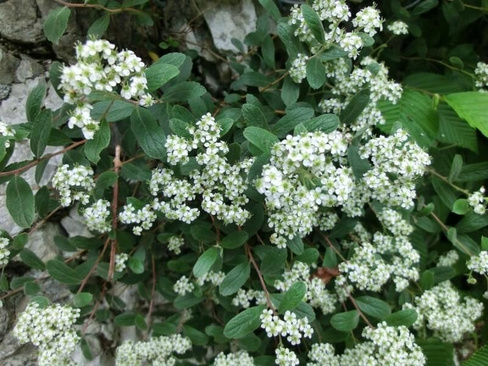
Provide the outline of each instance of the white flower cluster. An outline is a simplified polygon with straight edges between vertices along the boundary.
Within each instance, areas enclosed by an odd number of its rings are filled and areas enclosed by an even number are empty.
[[[291,269],[287,270],[283,273],[283,280],[276,280],[274,284],[277,290],[284,292],[288,290],[293,284],[299,281],[305,282],[307,289],[305,296],[305,300],[314,308],[320,308],[324,314],[334,313],[337,300],[337,296],[327,290],[323,281],[319,278],[310,276],[310,266],[300,261],[295,261]]]
[[[476,67],[474,71],[475,75],[475,85],[478,89],[478,91],[483,92],[487,92],[488,90],[488,64],[483,62],[478,62]]]
[[[295,136],[288,135],[285,139],[272,147],[270,163],[263,167],[262,175],[255,183],[258,192],[266,196],[265,200],[269,213],[268,224],[277,235],[273,241],[277,242],[279,237],[290,239],[297,235],[302,237],[310,233],[314,227],[319,226],[321,219],[320,210],[342,205],[349,197],[354,187],[353,177],[351,169],[342,166],[347,149],[347,144],[350,136],[339,131],[328,133],[316,132]]]
[[[203,286],[205,282],[209,282],[214,286],[219,286],[222,282],[225,277],[225,273],[221,271],[217,272],[209,271],[208,272],[201,276],[196,279],[196,283],[201,286]]]
[[[412,233],[414,229],[412,225],[410,225],[407,221],[403,219],[400,213],[396,211],[389,208],[385,208],[378,214],[378,218],[384,227],[388,230],[395,236],[408,236]]]
[[[422,366],[426,364],[426,359],[421,349],[415,342],[415,338],[408,330],[408,328],[403,326],[397,327],[388,326],[384,321],[378,324],[376,329],[368,327],[364,328],[362,335],[368,340],[358,344],[351,348],[346,349],[343,355],[335,355],[335,351],[332,345],[328,344],[314,344],[308,356],[312,362],[307,363],[307,366],[317,366],[321,365],[334,366],[361,366],[365,365],[374,366]]]
[[[79,316],[80,310],[58,304],[54,304],[45,308],[40,308],[38,303],[30,303],[25,310],[20,316],[13,332],[22,344],[30,342],[39,348],[38,362],[40,366],[65,365],[73,365],[70,356],[80,339],[76,332],[73,328],[73,324]]]
[[[10,126],[5,123],[0,121],[0,136],[7,137],[14,137],[14,130]],[[8,139],[5,143],[5,148],[9,148],[10,146],[10,142]]]
[[[296,354],[291,350],[285,347],[281,346],[275,350],[276,357],[275,362],[276,365],[281,366],[295,366],[300,364],[299,360]]]
[[[473,211],[477,214],[482,215],[486,213],[486,208],[488,203],[488,199],[485,196],[486,191],[483,185],[478,191],[472,193],[468,198],[468,202],[471,207],[473,207]]]
[[[6,238],[0,238],[0,268],[8,264],[9,260],[10,251],[7,248],[9,244],[9,240]]]
[[[126,267],[126,263],[129,258],[128,254],[126,253],[119,253],[115,255],[115,264],[114,268],[115,272],[122,272],[124,271]]]
[[[472,256],[471,257],[466,264],[468,269],[472,271],[476,272],[482,275],[488,275],[488,251],[482,251],[478,254],[480,255]]]
[[[89,167],[78,165],[71,169],[66,163],[58,168],[52,179],[52,186],[59,191],[61,196],[60,202],[62,206],[66,207],[70,205],[74,202],[79,201],[84,205],[88,204],[90,196],[87,192],[91,191],[95,185],[93,178],[94,171]]]
[[[168,249],[177,255],[181,253],[181,248],[184,244],[185,243],[183,237],[173,236],[169,238],[168,245]]]
[[[390,206],[399,206],[403,208],[408,209],[412,207],[416,194],[414,181],[423,175],[426,167],[431,161],[429,155],[424,151],[413,141],[408,141],[408,136],[406,132],[398,129],[395,133],[387,137],[383,136],[369,140],[366,144],[361,147],[359,152],[362,159],[368,159],[373,163],[373,167],[365,173],[360,182],[359,189],[354,192],[362,197],[363,202],[367,202],[370,198],[376,200],[383,204]],[[361,197],[358,197],[357,203],[361,202]]]
[[[408,25],[402,21],[394,21],[394,22],[388,25],[387,28],[387,29],[395,35],[406,35],[409,33],[408,29]]]
[[[151,194],[155,197],[152,203],[143,207],[147,212],[141,214],[133,208],[125,207],[120,220],[125,223],[141,223],[146,226],[136,226],[133,231],[138,234],[144,229],[148,229],[156,218],[154,212],[161,212],[169,219],[191,223],[201,214],[198,208],[190,207],[189,203],[195,200],[197,195],[201,195],[201,209],[227,224],[234,223],[238,225],[243,225],[251,215],[243,206],[249,201],[244,192],[247,188],[247,182],[246,178],[254,159],[247,158],[233,165],[229,164],[225,156],[229,150],[227,144],[219,139],[221,128],[217,121],[208,113],[193,126],[188,129],[189,134],[194,137],[190,140],[174,135],[168,136],[166,143],[168,162],[172,165],[187,163],[189,159],[188,154],[196,149],[196,162],[201,166],[201,170],[195,170],[186,178],[176,178],[172,169],[158,168],[153,171],[149,186]],[[127,210],[131,211],[130,221],[127,215]],[[160,194],[167,200],[159,199]]]
[[[462,340],[464,333],[475,331],[474,321],[483,315],[483,304],[475,299],[470,297],[465,297],[463,302],[459,293],[453,286],[450,281],[444,281],[430,290],[426,291],[419,297],[415,298],[415,308],[411,303],[404,304],[404,308],[414,308],[418,314],[417,322],[413,325],[415,329],[425,329],[425,327],[433,331],[435,335],[447,342],[457,342]]]
[[[303,54],[299,53],[296,58],[292,63],[292,65],[289,71],[290,76],[296,84],[297,83],[301,83],[302,81],[306,76],[306,65],[309,57]]]
[[[247,352],[243,351],[237,351],[239,352],[231,353],[226,355],[222,352],[218,354],[214,361],[213,366],[254,366],[254,360]]]
[[[420,259],[420,255],[413,247],[406,236],[397,236],[393,237],[376,232],[371,243],[367,242],[362,243],[356,246],[354,253],[348,261],[344,262],[339,265],[339,270],[341,274],[336,278],[336,285],[338,294],[342,293],[340,289],[348,284],[352,284],[360,290],[366,290],[378,292],[391,278],[395,284],[397,292],[402,292],[408,285],[410,280],[414,281],[418,280],[419,276],[418,268],[416,266]]]
[[[238,291],[236,295],[232,300],[232,304],[235,306],[240,306],[244,308],[249,308],[252,301],[255,301],[257,305],[265,305],[267,302],[266,297],[264,291],[262,291],[251,289],[246,290],[241,288]]]
[[[453,266],[459,259],[459,255],[456,250],[451,250],[440,256],[439,257],[437,261],[437,266]]]
[[[381,31],[383,29],[382,25],[383,21],[380,16],[380,12],[375,8],[375,4],[374,6],[367,7],[359,11],[356,16],[352,21],[353,26],[359,29],[361,29],[370,36],[373,37],[377,33],[377,29]]]
[[[140,236],[143,230],[149,230],[153,224],[157,217],[150,204],[143,205],[140,209],[136,209],[132,203],[128,203],[130,204],[125,205],[123,210],[119,214],[119,222],[127,224],[136,224],[133,228],[133,233]]]
[[[86,207],[83,211],[83,216],[86,224],[89,230],[97,231],[101,233],[105,233],[111,231],[111,224],[107,220],[110,215],[110,204],[107,200],[99,199],[92,206]]]
[[[355,131],[364,131],[369,135],[373,126],[385,123],[384,119],[376,104],[380,100],[388,100],[395,104],[400,98],[402,94],[402,89],[401,85],[392,81],[388,77],[388,70],[385,65],[368,56],[362,59],[359,65],[355,66],[350,74],[347,65],[343,59],[336,60],[326,63],[326,71],[328,78],[328,82],[333,84],[332,93],[338,97],[323,99],[319,105],[324,112],[339,114],[342,110],[360,90],[367,88],[370,90],[370,103],[365,109],[354,123],[349,127]]]
[[[283,337],[287,337],[287,340],[293,345],[297,345],[301,343],[301,337],[312,338],[313,330],[309,323],[307,318],[305,317],[298,319],[295,313],[286,310],[282,320],[278,315],[274,314],[273,310],[265,308],[260,316],[261,322],[261,326],[266,332],[268,337],[274,337],[280,335]]]
[[[194,284],[190,282],[189,278],[185,276],[181,276],[176,282],[173,286],[173,290],[179,295],[183,296],[188,292],[192,293],[195,287]]]
[[[146,65],[132,51],[126,50],[118,52],[113,44],[105,40],[89,40],[84,44],[79,43],[76,47],[76,64],[71,66],[64,66],[62,70],[60,89],[65,93],[64,102],[76,105],[68,124],[69,129],[76,126],[82,129],[85,138],[92,139],[99,126],[100,121],[94,120],[91,116],[92,105],[87,100],[87,96],[93,91],[119,92],[124,99],[137,99],[141,105],[151,105],[153,101],[151,96],[147,92],[147,82],[144,72]]]
[[[190,340],[177,334],[166,337],[164,336],[152,338],[144,342],[139,342],[127,341],[117,348],[116,353],[116,358],[115,362],[116,366],[140,366],[147,365],[158,366],[162,365],[169,366],[174,366],[177,360],[171,355],[174,353],[183,354],[192,348]]]

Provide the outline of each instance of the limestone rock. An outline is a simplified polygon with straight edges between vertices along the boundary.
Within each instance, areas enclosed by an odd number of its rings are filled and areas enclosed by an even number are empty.
[[[49,222],[44,224],[41,228],[29,235],[29,240],[26,247],[32,251],[44,262],[45,262],[54,258],[59,254],[59,249],[54,243],[54,237],[61,234],[60,228],[57,224],[49,223]]]
[[[15,43],[26,44],[27,43],[35,44],[41,41],[45,40],[42,27],[42,21],[38,17],[36,3],[32,0],[13,0],[0,3],[0,37]]]
[[[19,59],[10,53],[4,48],[0,46],[0,84],[9,84],[13,82],[15,78],[15,71],[20,61]],[[5,98],[0,98],[3,99]]]
[[[215,47],[221,51],[230,51],[236,53],[240,52],[231,42],[232,38],[236,38],[242,42],[248,33],[255,31],[257,18],[256,11],[254,6],[251,0],[241,0],[243,1],[219,2],[211,2],[201,1],[199,2],[208,5],[209,9],[202,8],[203,15],[212,35]]]

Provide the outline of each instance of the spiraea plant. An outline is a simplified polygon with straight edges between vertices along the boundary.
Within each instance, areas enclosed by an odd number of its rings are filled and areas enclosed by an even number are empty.
[[[212,95],[192,74],[192,59],[185,51],[163,54],[150,65],[130,50],[123,50],[101,38],[115,9],[140,16],[148,2],[143,0],[105,7],[106,1],[88,1],[84,5],[108,13],[94,23],[98,35],[75,45],[76,62],[71,65],[54,62],[49,79],[66,104],[55,112],[42,106],[47,87],[39,85],[30,93],[26,107],[27,120],[13,125],[0,124],[1,180],[6,186],[6,204],[13,219],[24,231],[14,236],[4,231],[0,240],[1,300],[6,303],[23,291],[31,301],[13,329],[20,342],[38,346],[40,365],[75,364],[70,355],[79,342],[87,363],[91,355],[85,332],[93,321],[112,325],[116,335],[122,327],[133,327],[135,336],[105,350],[118,366],[153,365],[325,365],[432,366],[488,364],[486,316],[488,260],[487,218],[484,180],[488,178],[487,146],[487,66],[475,51],[478,45],[463,44],[467,25],[478,26],[486,5],[470,1],[393,1],[379,4],[333,0],[314,0],[295,5],[284,15],[272,0],[259,0],[263,8],[255,31],[246,37],[247,53],[227,58],[235,79],[223,95]],[[61,254],[45,263],[24,245],[31,234],[67,207],[77,209],[92,237],[55,238]],[[45,24],[46,36],[57,43],[74,4],[62,2],[66,6],[53,11]],[[51,304],[39,283],[50,278],[68,287],[73,296],[65,304]],[[22,176],[32,168],[39,185],[47,161],[60,154],[63,160],[47,185],[33,189]],[[17,144],[27,140],[35,157],[28,161],[8,164]],[[8,264],[19,258],[36,276],[16,277]],[[125,303],[119,289],[137,288],[138,302]],[[46,155],[48,146],[57,148]]]

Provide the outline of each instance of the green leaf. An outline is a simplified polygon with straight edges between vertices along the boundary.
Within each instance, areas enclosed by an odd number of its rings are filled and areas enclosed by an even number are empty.
[[[166,151],[165,146],[166,136],[154,117],[151,112],[141,107],[137,107],[131,115],[131,129],[144,152],[153,159],[164,159],[166,155]]]
[[[36,116],[34,121],[31,133],[30,146],[32,151],[37,158],[41,157],[44,152],[48,142],[51,130],[52,124],[52,112],[49,110],[43,110]]]
[[[266,65],[272,69],[276,69],[275,58],[275,50],[274,43],[273,39],[271,35],[267,35],[264,40],[261,46],[261,52]]]
[[[287,246],[294,254],[299,255],[303,254],[304,250],[304,245],[302,239],[299,235],[297,235],[292,239],[287,241]]]
[[[253,144],[260,149],[263,153],[267,152],[271,152],[271,149],[273,145],[279,142],[278,137],[272,133],[260,127],[250,126],[245,129],[243,133],[244,137]]]
[[[231,295],[235,293],[246,283],[250,276],[250,264],[247,262],[240,264],[234,268],[227,274],[222,282],[219,287],[219,291],[221,295],[226,296]]]
[[[276,23],[281,18],[281,14],[276,4],[273,0],[258,0],[261,5],[266,11],[273,19]]]
[[[435,338],[429,339],[416,339],[416,343],[422,348],[422,352],[425,356],[427,360],[426,366],[455,366],[454,362],[455,356],[453,347],[453,343],[445,343]]]
[[[128,266],[132,272],[136,274],[140,274],[144,273],[145,268],[144,267],[144,260],[140,259],[142,258],[134,257],[130,257],[127,262]]]
[[[485,345],[480,349],[473,353],[469,359],[462,363],[462,366],[484,366],[488,365],[488,345]]]
[[[174,301],[173,305],[174,305],[176,309],[186,309],[191,308],[198,304],[204,300],[204,297],[198,297],[196,296],[192,293],[188,293],[183,296],[178,296]]]
[[[318,89],[322,87],[326,80],[325,66],[323,64],[318,58],[312,58],[307,62],[306,69],[306,77],[309,84],[312,89]]]
[[[84,147],[85,156],[92,162],[95,164],[100,160],[100,153],[109,145],[111,137],[110,128],[107,121],[103,120],[100,125],[99,130],[95,134],[93,139],[87,141]]]
[[[207,92],[205,88],[200,84],[196,82],[190,82],[186,81],[186,82],[179,83],[173,86],[166,91],[163,96],[163,100],[168,103],[182,102],[186,102],[190,99],[195,97],[199,97],[203,95]]]
[[[349,311],[335,314],[330,320],[331,325],[337,330],[341,331],[348,332],[354,329],[358,326],[359,320],[359,314],[357,310]]]
[[[447,102],[455,111],[459,116],[467,121],[469,125],[480,130],[487,138],[488,136],[488,111],[485,107],[488,103],[488,96],[486,93],[474,92],[464,92],[462,93],[457,93],[444,96]]]
[[[281,97],[284,103],[287,107],[295,103],[298,99],[300,92],[300,85],[296,83],[288,76],[284,79],[281,91]]]
[[[275,124],[272,127],[272,132],[279,138],[283,138],[299,124],[304,123],[309,120],[313,117],[314,113],[313,109],[304,107],[299,107],[291,110]]]
[[[26,104],[26,112],[27,118],[29,122],[34,122],[36,118],[40,112],[47,89],[45,84],[40,82],[29,94]]]
[[[249,308],[243,311],[232,318],[225,326],[224,330],[224,334],[227,338],[232,339],[239,339],[244,337],[258,328],[261,324],[260,316],[265,308],[266,307],[262,305]]]
[[[29,237],[27,233],[21,233],[17,235],[13,240],[10,247],[11,249],[17,251],[21,251],[27,243],[29,239]]]
[[[148,2],[150,0],[124,0],[121,7],[124,8],[133,7],[135,6],[144,4]]]
[[[358,180],[362,178],[365,173],[373,168],[367,159],[362,159],[359,154],[359,146],[355,145],[351,145],[348,149],[347,155],[348,161],[353,171],[354,175]]]
[[[27,248],[23,248],[19,255],[21,259],[25,264],[31,268],[41,270],[43,271],[45,269],[45,265],[41,259],[33,252]]]
[[[450,185],[439,178],[434,176],[432,179],[432,185],[435,191],[439,196],[442,202],[447,208],[452,209],[453,205],[457,198],[457,193]]]
[[[461,172],[457,178],[455,182],[471,182],[483,180],[488,179],[488,163],[477,163],[475,164],[465,164]]]
[[[470,233],[481,229],[488,226],[488,215],[479,215],[473,212],[470,212],[462,218],[462,219],[456,226],[457,232],[462,234],[465,233]]]
[[[307,285],[303,282],[295,282],[284,295],[283,299],[280,304],[279,308],[279,312],[283,314],[287,311],[295,309],[303,300],[305,296],[307,289]]]
[[[462,170],[463,164],[463,160],[461,155],[457,154],[456,154],[453,159],[450,170],[449,177],[448,177],[450,182],[454,181],[458,177]]]
[[[452,212],[457,214],[460,215],[464,215],[470,210],[470,206],[467,199],[457,199],[454,203],[452,210]]]
[[[196,277],[200,277],[208,273],[208,272],[220,256],[220,251],[217,247],[213,247],[206,250],[198,259],[193,267],[193,273]]]
[[[176,66],[170,64],[160,63],[155,63],[146,69],[144,73],[145,73],[147,81],[147,88],[150,92],[158,89],[164,85],[170,80],[179,75],[180,71]]]
[[[402,98],[395,105],[384,100],[377,103],[387,123],[379,127],[388,134],[393,126],[398,120],[402,126],[417,143],[422,147],[428,147],[433,143],[438,131],[438,116],[432,105],[432,101],[430,97],[420,92],[408,89],[403,92]]]
[[[188,131],[189,124],[177,118],[171,118],[169,122],[169,126],[173,133],[180,137],[188,138],[192,138],[189,132]]]
[[[390,315],[384,319],[388,325],[397,327],[400,326],[404,326],[409,327],[414,324],[418,317],[417,312],[413,309],[406,309],[394,313]]]
[[[15,223],[21,227],[26,228],[30,227],[33,223],[35,218],[35,207],[34,196],[28,183],[20,176],[16,175],[9,181],[6,192],[6,206]]]
[[[203,346],[207,344],[209,340],[209,337],[204,333],[190,326],[185,324],[183,327],[183,334],[191,340],[192,344],[194,344],[198,346]]]
[[[118,326],[134,326],[137,315],[138,314],[134,313],[125,312],[114,317],[114,324]]]
[[[283,270],[287,257],[287,250],[278,248],[271,247],[261,260],[260,268],[261,272],[264,276],[274,276],[280,274]]]
[[[476,153],[478,152],[478,146],[476,134],[476,130],[471,127],[467,122],[459,118],[455,111],[450,106],[445,103],[440,103],[437,109],[439,117],[439,130],[437,138],[439,141],[448,144],[452,144],[469,149]]]
[[[265,116],[259,107],[253,104],[245,103],[242,107],[242,114],[245,122],[247,126],[255,126],[263,128],[267,128],[268,124]]]
[[[306,4],[301,4],[301,8],[304,19],[306,23],[310,29],[312,34],[315,38],[320,44],[325,44],[325,35],[324,37],[325,32],[321,21],[318,15],[310,6]]]
[[[50,11],[43,25],[44,33],[47,39],[51,42],[57,44],[59,40],[66,30],[71,11],[68,7],[62,7]]]
[[[111,14],[107,13],[102,16],[94,21],[90,27],[87,32],[88,35],[96,38],[100,38],[104,35],[107,30],[110,23],[110,15]]]
[[[421,2],[412,10],[412,15],[419,15],[425,13],[438,6],[439,3],[438,0],[425,0]]]
[[[381,320],[385,318],[391,314],[391,309],[389,305],[385,302],[377,298],[368,296],[362,296],[354,299],[362,312],[377,319]]]
[[[341,113],[340,118],[341,122],[347,125],[354,123],[368,105],[370,101],[370,91],[367,89],[363,89],[356,94]]]
[[[245,231],[236,231],[227,235],[222,239],[221,240],[219,244],[220,246],[226,249],[234,249],[239,247],[245,244],[249,238],[249,234]]]
[[[31,281],[29,282],[24,283],[24,293],[28,296],[33,296],[40,292],[40,286],[38,283]]]
[[[122,100],[117,100],[113,101],[109,100],[104,100],[94,104],[91,113],[92,119],[99,120],[106,119],[107,122],[116,122],[124,119],[130,117],[136,107],[132,104]]]
[[[338,116],[334,114],[325,114],[318,116],[302,123],[309,132],[320,131],[325,133],[329,133],[337,129],[340,121]]]
[[[286,19],[282,19],[278,22],[277,31],[278,36],[285,46],[287,52],[291,59],[295,59],[298,53],[302,52],[303,50],[299,41],[294,34],[294,28],[290,25]]]
[[[79,284],[83,281],[83,277],[72,268],[67,265],[63,262],[57,259],[53,259],[46,263],[46,268],[50,276],[62,283],[70,285],[75,285]]]
[[[93,298],[92,294],[88,292],[81,292],[76,294],[73,298],[73,303],[75,307],[80,308],[84,307],[88,305],[92,302]]]
[[[231,85],[231,89],[236,90],[240,89],[244,86],[263,87],[267,86],[274,81],[272,78],[263,74],[259,72],[250,71],[243,74],[235,81]]]

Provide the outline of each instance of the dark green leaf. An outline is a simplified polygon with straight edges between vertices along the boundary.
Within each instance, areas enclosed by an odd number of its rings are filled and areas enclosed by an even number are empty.
[[[21,259],[25,264],[31,268],[40,270],[44,270],[45,266],[43,262],[35,253],[30,250],[24,247],[20,253],[20,257]]]
[[[302,123],[309,132],[320,131],[325,133],[329,133],[335,130],[338,126],[340,121],[338,116],[334,114],[325,114],[318,116]]]
[[[313,109],[304,107],[299,107],[291,110],[275,124],[272,127],[272,132],[279,138],[283,138],[299,124],[304,123],[309,120],[313,117],[314,113]]]
[[[438,0],[424,0],[419,4],[412,10],[412,14],[415,15],[419,15],[425,13],[438,6],[439,3]]]
[[[68,7],[60,7],[62,8],[57,8],[50,11],[43,25],[44,33],[47,39],[51,42],[57,44],[59,40],[66,30],[71,11]]]
[[[304,19],[306,23],[310,29],[312,34],[315,38],[320,44],[325,44],[325,35],[324,37],[325,32],[321,21],[318,15],[310,6],[306,4],[301,4],[301,8]]]
[[[258,0],[261,5],[266,11],[273,19],[274,21],[278,22],[278,21],[281,17],[280,11],[279,10],[276,4],[273,0]]]
[[[180,72],[177,66],[169,64],[159,63],[155,63],[146,69],[144,73],[145,73],[147,81],[147,88],[149,92],[156,90],[166,84],[170,80],[177,76]]]
[[[258,106],[249,103],[245,103],[242,107],[242,113],[245,122],[247,126],[255,126],[267,129],[268,126],[266,118],[261,110]]]
[[[445,343],[435,338],[429,339],[416,339],[417,344],[421,347],[422,351],[425,356],[427,360],[426,366],[454,366],[454,358],[455,360],[453,345],[452,343]]]
[[[312,89],[318,89],[322,87],[326,80],[325,67],[319,59],[315,57],[310,59],[307,63],[306,68],[306,77],[309,84]]]
[[[33,296],[39,293],[40,289],[41,289],[39,284],[35,282],[31,281],[33,282],[26,282],[23,287],[24,287],[24,293],[28,296]]]
[[[464,215],[470,210],[470,206],[467,199],[457,199],[454,203],[452,210],[452,212],[453,212],[459,215]]]
[[[348,153],[347,155],[348,161],[353,171],[354,175],[357,180],[361,179],[366,172],[373,168],[367,159],[362,159],[359,154],[359,147],[356,145],[351,145],[348,149]]]
[[[286,106],[289,106],[295,103],[298,99],[300,92],[300,85],[296,83],[288,76],[284,79],[281,91],[281,97],[283,101]]]
[[[224,237],[220,242],[220,246],[227,249],[234,249],[239,247],[245,244],[249,238],[249,234],[247,232],[243,231],[236,231],[234,232],[229,234]]]
[[[240,264],[234,268],[227,274],[219,287],[219,291],[221,295],[226,296],[231,295],[235,293],[246,283],[250,276],[250,264],[247,262]]]
[[[27,118],[29,122],[34,122],[36,118],[40,112],[46,92],[46,85],[40,82],[29,94],[26,104],[26,112]]]
[[[439,117],[439,125],[438,140],[447,144],[454,144],[471,150],[476,153],[478,152],[478,147],[476,134],[476,130],[471,127],[467,122],[459,118],[455,111],[448,105],[444,103],[440,103],[437,109]]]
[[[302,239],[299,235],[297,235],[292,239],[287,241],[287,246],[294,254],[299,255],[303,254],[304,250],[304,245]]]
[[[473,353],[469,359],[462,363],[462,366],[484,366],[488,365],[488,346],[486,345],[485,345],[474,353]]]
[[[72,268],[67,265],[63,262],[57,259],[53,259],[46,263],[46,268],[50,276],[62,283],[70,285],[77,285],[83,281],[83,277]]]
[[[450,170],[449,176],[449,180],[450,182],[454,181],[458,177],[462,170],[463,164],[463,160],[461,155],[457,154],[456,154],[453,159]]]
[[[285,294],[280,304],[279,308],[279,312],[283,314],[284,313],[289,310],[294,310],[303,300],[305,296],[307,289],[307,285],[303,282],[296,282],[292,284],[292,285]]]
[[[331,325],[337,330],[341,331],[348,332],[354,329],[358,326],[359,320],[359,314],[357,310],[349,311],[335,314],[330,320]]]
[[[140,274],[144,273],[144,261],[139,258],[135,257],[130,257],[127,262],[128,266],[132,272],[136,274]]]
[[[99,18],[94,21],[88,30],[87,33],[89,36],[93,36],[97,38],[101,38],[105,33],[107,30],[110,23],[110,14],[106,13]]]
[[[73,303],[75,307],[80,308],[84,307],[88,305],[92,302],[93,298],[93,294],[92,294],[88,292],[81,292],[76,294],[73,298]]]
[[[220,251],[217,247],[213,247],[206,250],[198,259],[195,264],[193,268],[193,273],[196,277],[200,277],[208,273],[208,272],[220,256]]]
[[[488,179],[488,163],[477,163],[475,164],[465,164],[461,172],[457,178],[455,182],[471,182],[483,180]]]
[[[413,309],[406,309],[394,313],[390,315],[384,319],[388,325],[397,327],[400,326],[404,326],[409,327],[414,324],[418,317],[417,312]]]
[[[200,97],[206,93],[206,89],[200,84],[196,82],[190,82],[186,81],[186,82],[179,83],[173,86],[166,91],[163,96],[164,101],[168,103],[182,102],[186,102],[190,99],[196,97]]]
[[[114,324],[118,326],[134,326],[135,324],[135,320],[137,315],[138,314],[125,312],[114,317]]]
[[[95,132],[93,139],[87,141],[84,147],[84,151],[87,158],[92,162],[96,164],[100,159],[100,153],[109,145],[111,137],[110,128],[107,121],[103,120],[100,125],[99,130]]]
[[[227,338],[232,339],[237,339],[242,338],[253,331],[258,328],[261,324],[260,316],[263,311],[266,307],[262,306],[256,306],[245,310],[238,314],[229,321],[225,326],[224,330],[224,334]]]
[[[124,119],[130,117],[136,107],[132,104],[125,101],[119,100],[112,101],[108,100],[104,100],[94,104],[91,113],[92,118],[96,120],[106,119],[107,122],[116,122]]]
[[[361,311],[367,315],[371,316],[380,320],[381,320],[390,315],[391,310],[390,306],[385,302],[377,298],[368,296],[362,296],[355,299],[356,302]]]
[[[33,224],[35,216],[35,207],[34,196],[28,183],[20,176],[15,175],[8,184],[6,192],[6,206],[15,223],[21,227],[26,228],[30,227]]]
[[[35,118],[31,134],[30,145],[32,151],[37,158],[41,157],[48,143],[52,125],[52,114],[50,110],[42,110]]]
[[[157,122],[152,113],[145,109],[138,106],[131,115],[131,129],[144,152],[149,156],[155,159],[164,159],[166,155],[165,145],[166,137],[162,129]]]
[[[462,234],[463,233],[468,233],[473,232],[488,226],[488,215],[481,215],[471,212],[464,216],[463,218],[456,226],[457,232]]]
[[[245,129],[243,133],[244,137],[253,144],[260,149],[263,153],[270,152],[273,145],[279,142],[278,137],[272,133],[260,127],[250,126]]]
[[[284,267],[285,267],[285,263],[287,258],[287,251],[284,249],[276,248],[272,247],[264,256],[261,261],[260,269],[262,274],[265,276],[272,276],[280,274]]]
[[[353,124],[363,111],[368,105],[370,101],[370,91],[367,89],[363,89],[356,94],[341,113],[340,118],[341,122],[347,125]]]
[[[191,340],[192,344],[194,344],[198,346],[203,346],[207,344],[209,340],[208,336],[204,333],[188,325],[184,325],[183,328],[183,334]]]

